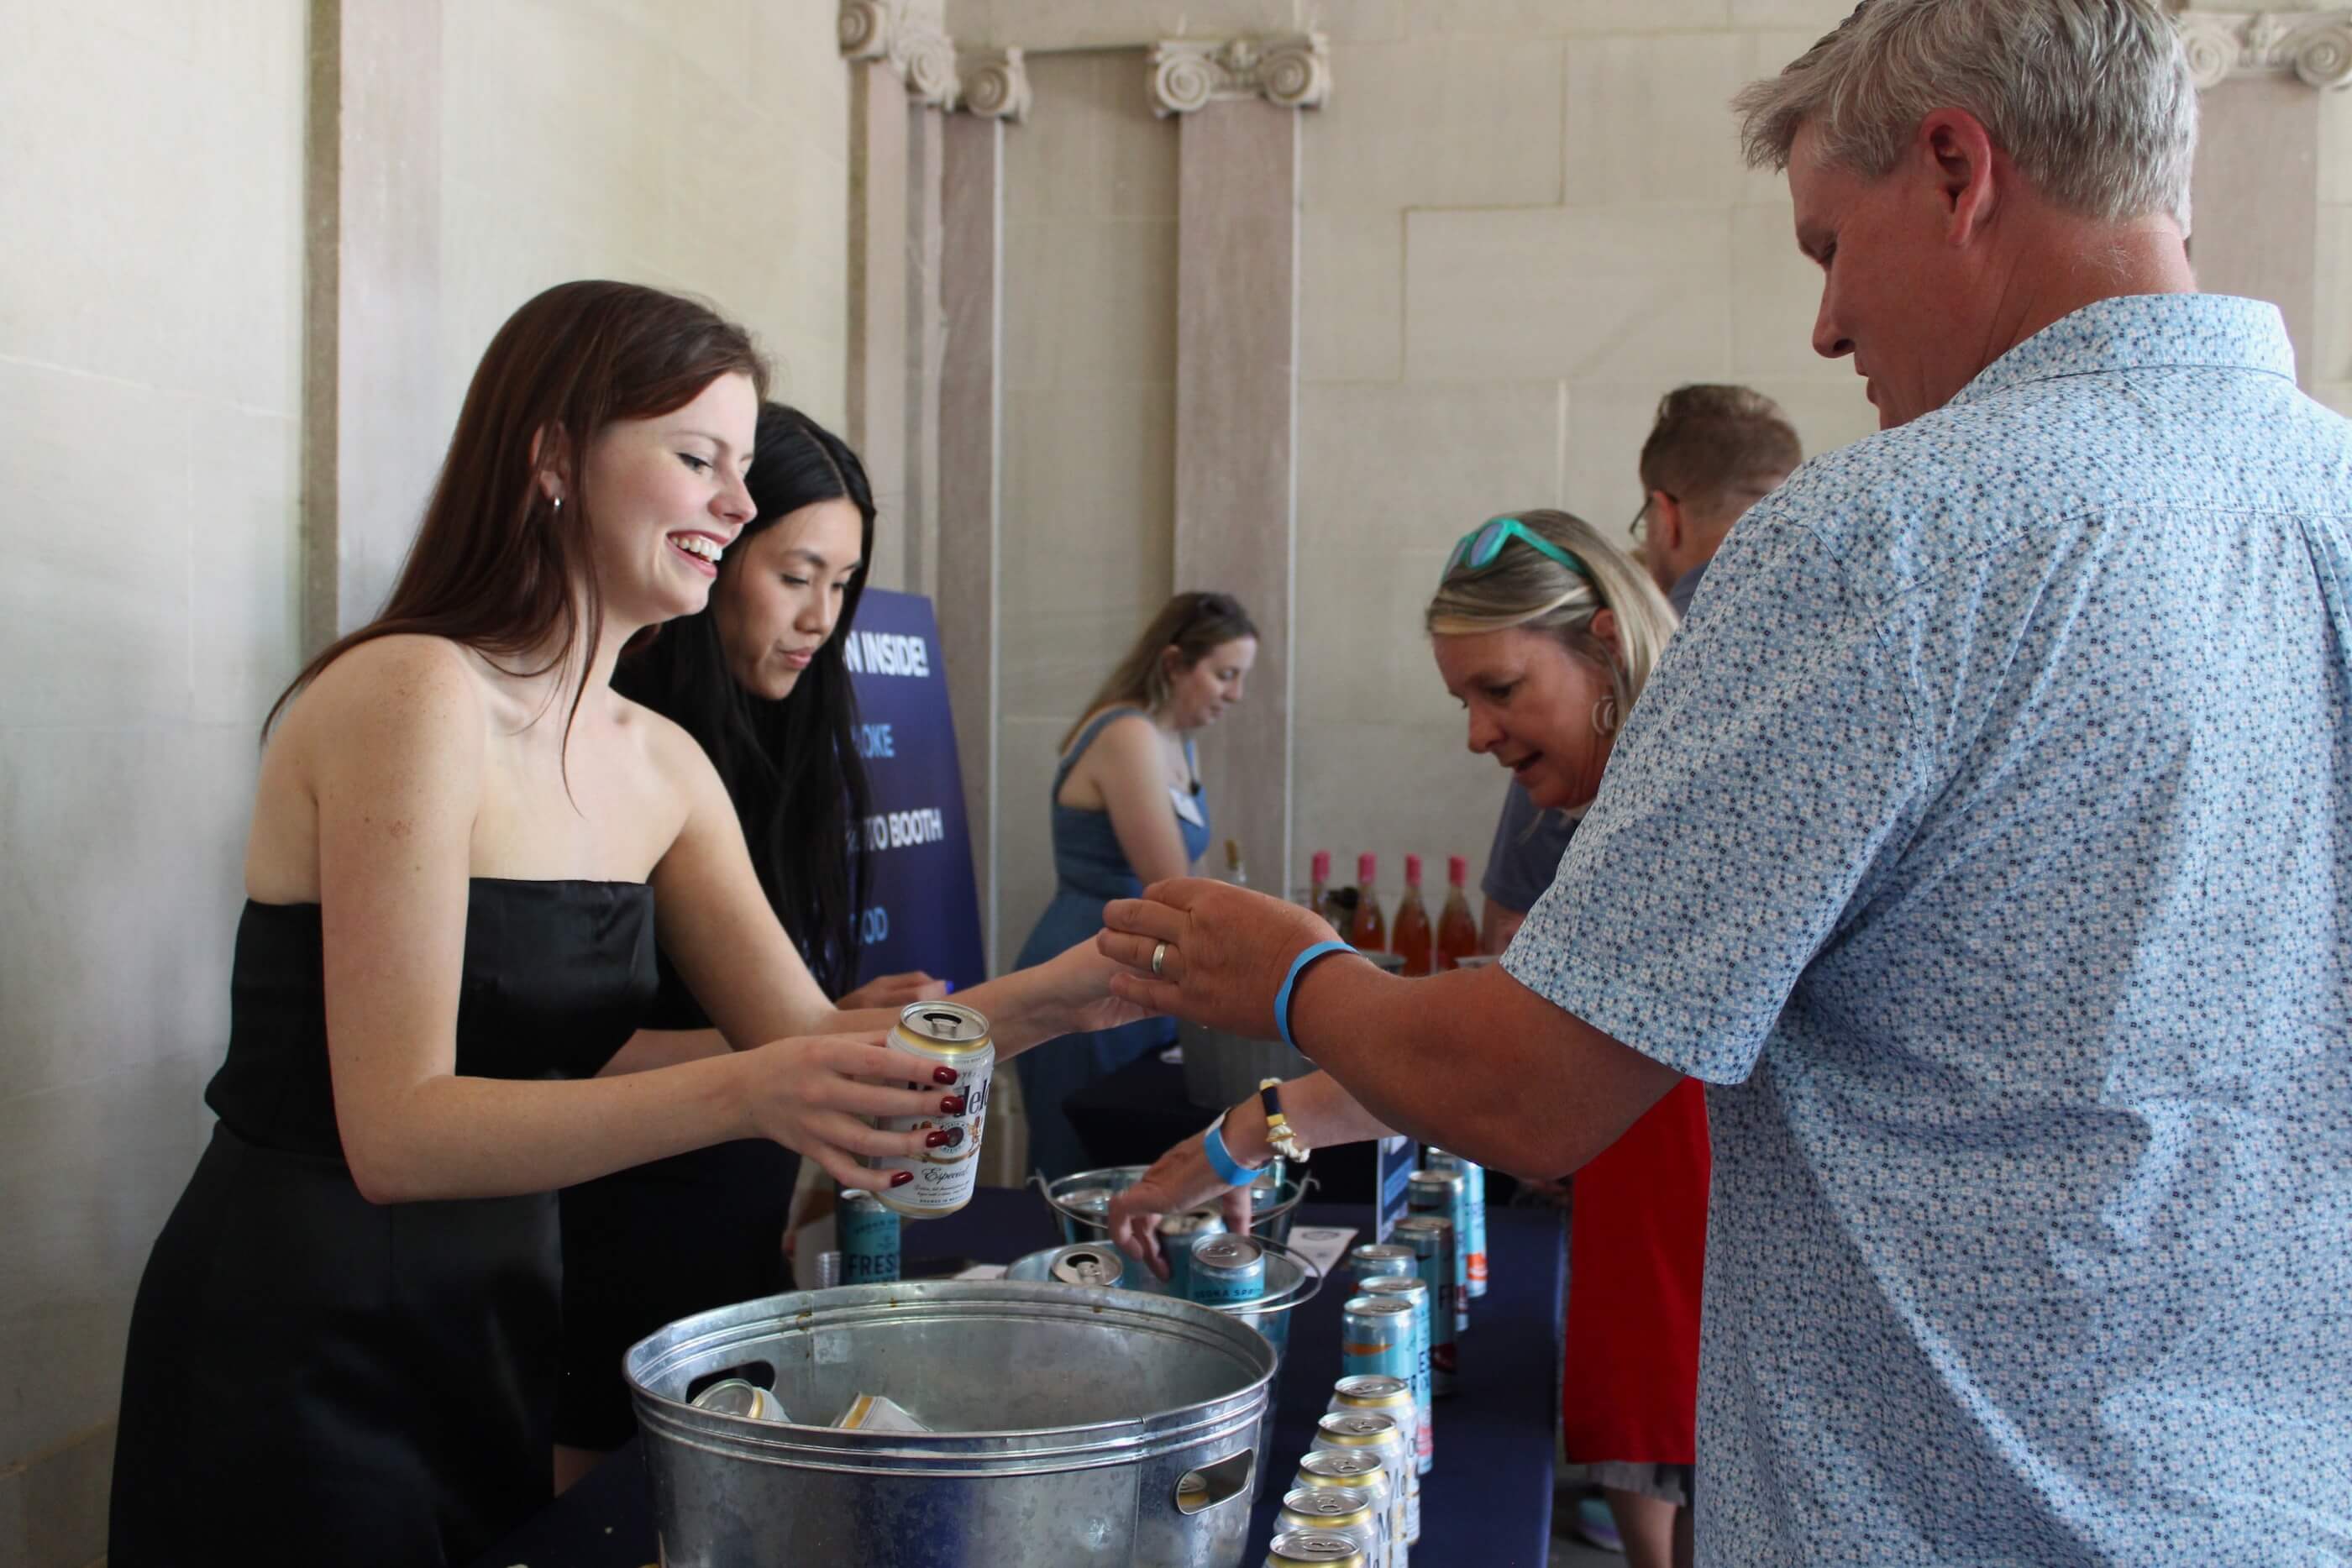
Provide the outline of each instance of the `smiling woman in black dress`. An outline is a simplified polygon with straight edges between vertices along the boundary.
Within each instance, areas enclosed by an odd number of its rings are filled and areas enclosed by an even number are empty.
[[[110,1562],[119,1568],[205,1561],[283,1561],[402,1568],[468,1560],[548,1499],[558,1312],[556,1187],[730,1138],[773,1138],[855,1183],[857,1155],[920,1154],[920,1135],[877,1133],[859,1116],[922,1114],[938,1098],[902,1088],[902,1061],[878,1045],[887,1013],[841,1014],[824,999],[761,890],[724,785],[690,736],[609,688],[620,646],[646,626],[703,608],[722,554],[754,513],[741,476],[752,455],[764,367],[744,333],[701,306],[628,284],[576,282],[538,296],[500,329],[477,372],[417,539],[383,617],[321,653],[285,699],[261,762],[234,970],[229,1056],[206,1092],[220,1125],[152,1252],[132,1312],[113,1481]],[[984,1002],[1010,1050],[1127,1013],[1103,998],[1107,962],[1081,952],[993,988]],[[655,988],[656,899],[660,944],[735,1051],[618,1077],[590,1078],[635,1030]]]

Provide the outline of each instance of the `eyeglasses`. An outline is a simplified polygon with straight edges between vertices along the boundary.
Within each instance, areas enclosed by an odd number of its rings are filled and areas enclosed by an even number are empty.
[[[1581,560],[1550,542],[1513,517],[1496,517],[1463,536],[1449,554],[1440,581],[1465,567],[1472,570],[1482,570],[1492,564],[1507,543],[1515,538],[1590,582],[1593,575]]]

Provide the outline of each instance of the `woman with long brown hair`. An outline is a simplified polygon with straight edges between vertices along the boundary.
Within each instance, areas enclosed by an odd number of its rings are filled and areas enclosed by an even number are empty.
[[[1052,791],[1052,838],[1057,888],[1021,950],[1020,964],[1034,963],[1099,933],[1105,904],[1158,881],[1185,874],[1211,841],[1208,811],[1191,737],[1240,699],[1256,652],[1256,630],[1238,601],[1220,592],[1186,592],[1173,596],[1144,630],[1065,735]],[[1173,1020],[1147,1019],[1117,1029],[1096,1031],[1024,1059],[1018,1068],[1030,1137],[1029,1166],[1055,1178],[1084,1167],[1086,1152],[1062,1105],[1065,1099],[1092,1079],[1114,1071],[1176,1039]]]
[[[627,284],[560,285],[526,304],[497,334],[474,378],[417,539],[383,614],[314,659],[272,712],[247,848],[227,1059],[205,1093],[219,1126],[152,1254],[132,1313],[116,1455],[110,1561],[123,1568],[215,1558],[396,1565],[467,1561],[548,1498],[557,1332],[556,1188],[643,1161],[743,1135],[774,1138],[847,1182],[869,1181],[856,1156],[920,1155],[924,1134],[879,1133],[862,1117],[940,1113],[939,1094],[903,1089],[903,1061],[879,1045],[887,1014],[841,1014],[825,1002],[762,893],[724,786],[691,737],[609,689],[620,646],[646,626],[702,608],[720,559],[754,512],[743,485],[766,371],[746,333],[698,304]],[[1135,1015],[1102,999],[1102,969],[1076,954],[975,995],[1005,1048]],[[591,1077],[630,1037],[654,990],[656,900],[659,942],[735,1051],[606,1079]]]

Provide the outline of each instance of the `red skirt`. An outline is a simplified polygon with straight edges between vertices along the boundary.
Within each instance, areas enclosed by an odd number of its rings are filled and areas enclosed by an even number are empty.
[[[1570,1462],[1694,1463],[1695,1419],[1702,1286],[1711,1159],[1704,1086],[1685,1079],[1574,1176],[1563,1385],[1564,1453]]]

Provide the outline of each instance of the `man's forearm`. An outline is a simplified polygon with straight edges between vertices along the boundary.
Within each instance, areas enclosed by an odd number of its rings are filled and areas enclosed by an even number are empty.
[[[1515,1174],[1549,1178],[1574,1170],[1606,1147],[1676,1082],[1678,1074],[1602,1034],[1534,994],[1498,967],[1412,979],[1385,977],[1363,964],[1328,959],[1301,977],[1291,1009],[1293,1035],[1324,1072],[1283,1089],[1284,1110],[1307,1143],[1355,1141],[1391,1128]]]

